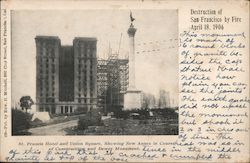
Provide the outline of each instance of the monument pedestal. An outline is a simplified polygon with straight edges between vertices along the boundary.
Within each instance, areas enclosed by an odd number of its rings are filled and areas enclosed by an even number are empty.
[[[142,100],[141,91],[139,90],[134,89],[130,89],[129,91],[129,88],[124,96],[124,110],[140,109],[141,109],[142,105]]]

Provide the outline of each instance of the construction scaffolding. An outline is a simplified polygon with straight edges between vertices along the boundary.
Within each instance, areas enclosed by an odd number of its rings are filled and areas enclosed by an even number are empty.
[[[127,89],[128,85],[128,59],[120,59],[118,58],[118,54],[111,54],[108,58],[107,60],[101,59],[103,60],[98,60],[97,69],[97,80],[98,102],[98,106],[102,109],[104,113],[117,111],[115,110],[119,109],[123,108],[124,99],[124,95]]]

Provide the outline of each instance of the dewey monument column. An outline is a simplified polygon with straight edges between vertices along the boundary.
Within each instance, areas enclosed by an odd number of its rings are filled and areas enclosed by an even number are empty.
[[[131,24],[127,32],[129,37],[129,86],[125,95],[124,96],[124,109],[127,110],[136,109],[140,109],[141,107],[141,91],[136,89],[135,82],[135,48],[134,37],[136,32],[136,28],[134,28],[133,21],[136,20],[132,17],[132,13],[130,13]]]

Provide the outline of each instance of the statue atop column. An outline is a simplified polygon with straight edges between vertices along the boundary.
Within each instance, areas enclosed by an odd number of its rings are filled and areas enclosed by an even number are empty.
[[[130,10],[130,15],[131,25],[135,19],[134,17],[133,19],[132,12]]]
[[[128,33],[129,37],[134,37],[136,30],[136,28],[134,28],[133,21],[136,19],[132,16],[132,12],[130,10],[130,19],[131,23],[129,29],[128,28]]]
[[[129,85],[126,93],[124,97],[124,109],[127,110],[136,109],[140,109],[141,107],[141,91],[136,89],[135,78],[135,40],[134,41],[135,34],[137,30],[138,29],[134,28],[133,21],[136,19],[132,16],[132,12],[130,12],[130,20],[131,22],[130,27],[129,27],[127,32],[129,37]]]

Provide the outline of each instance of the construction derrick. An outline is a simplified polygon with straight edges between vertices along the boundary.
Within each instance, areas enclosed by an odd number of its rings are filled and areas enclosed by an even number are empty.
[[[124,97],[124,93],[126,92],[128,85],[128,59],[120,59],[118,58],[118,54],[111,54],[107,60],[98,60],[97,71],[97,76],[98,98],[98,103],[99,107],[101,107],[105,113],[114,111],[123,107]]]

